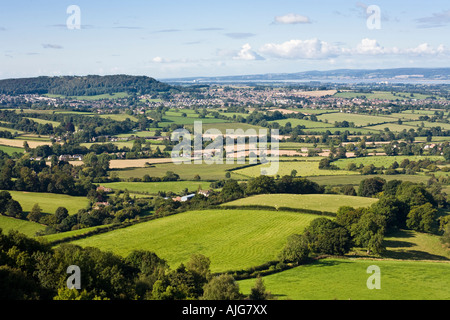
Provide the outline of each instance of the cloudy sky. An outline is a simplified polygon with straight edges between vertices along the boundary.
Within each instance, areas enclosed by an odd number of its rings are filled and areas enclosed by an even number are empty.
[[[397,0],[393,1],[375,0],[353,1],[323,0],[313,1],[291,0],[230,0],[226,1],[208,0],[158,0],[96,1],[74,0],[10,1],[0,0],[0,78],[25,77],[44,75],[128,74],[149,76],[161,79],[174,77],[211,76],[326,70],[345,68],[436,67],[450,67],[450,4],[448,0],[412,1]]]

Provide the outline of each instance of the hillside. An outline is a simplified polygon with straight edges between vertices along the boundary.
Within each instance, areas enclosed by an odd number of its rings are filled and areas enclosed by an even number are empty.
[[[173,87],[149,77],[143,76],[117,75],[100,76],[96,75],[90,75],[86,76],[39,77],[31,78],[21,78],[0,80],[0,94],[52,94],[70,96],[89,96],[122,92],[144,94],[152,94],[166,92],[170,91]]]

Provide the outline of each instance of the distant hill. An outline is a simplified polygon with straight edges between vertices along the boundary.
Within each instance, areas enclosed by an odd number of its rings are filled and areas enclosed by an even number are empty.
[[[42,77],[10,79],[0,80],[0,94],[55,94],[67,96],[89,96],[122,92],[145,94],[153,94],[167,92],[175,88],[167,84],[145,76],[115,75],[102,76],[94,75],[86,76],[70,76],[52,77],[40,76]]]
[[[161,80],[169,83],[178,82],[209,82],[232,81],[282,81],[303,80],[307,81],[324,80],[332,81],[335,80],[372,80],[389,81],[398,80],[396,81],[407,80],[411,81],[418,80],[439,80],[450,81],[450,68],[397,68],[393,69],[343,69],[324,71],[310,71],[294,73],[276,73],[266,74],[244,75],[213,77],[199,77],[164,79]]]

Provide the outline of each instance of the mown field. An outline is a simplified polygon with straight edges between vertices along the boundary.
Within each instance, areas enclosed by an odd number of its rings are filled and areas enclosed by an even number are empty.
[[[139,224],[126,228],[72,242],[83,247],[93,246],[125,256],[133,250],[141,249],[155,252],[160,257],[167,260],[171,266],[176,267],[181,263],[185,263],[193,253],[202,253],[211,259],[211,271],[216,272],[240,269],[255,266],[277,258],[278,253],[286,242],[288,236],[294,233],[301,233],[317,215],[302,214],[289,212],[254,210],[207,210],[186,212]]]
[[[257,205],[272,206],[277,208],[284,207],[332,212],[336,212],[342,206],[349,206],[357,208],[360,207],[367,207],[376,202],[377,202],[377,199],[352,196],[325,194],[310,194],[306,195],[290,194],[263,195],[257,195],[233,201],[222,205],[223,206],[240,206]]]
[[[350,163],[355,163],[358,167],[361,163],[365,166],[373,164],[374,166],[379,167],[383,166],[387,168],[396,162],[400,165],[403,160],[407,159],[411,161],[416,161],[430,159],[428,160],[434,161],[438,160],[442,161],[446,160],[441,156],[369,156],[371,157],[350,158],[340,159],[332,163],[342,169],[346,169]]]
[[[371,178],[375,177],[379,177],[388,181],[394,180],[409,181],[416,183],[426,183],[430,178],[429,176],[421,175],[406,175],[400,174],[402,175],[363,175],[341,176],[323,176],[309,177],[308,179],[312,181],[316,182],[321,185],[339,186],[348,185],[359,185],[362,180]]]
[[[301,266],[262,278],[267,288],[279,300],[287,299],[298,300],[436,300],[450,300],[450,277],[444,277],[450,270],[450,263],[438,262],[422,262],[361,259],[325,259],[314,263]],[[368,290],[367,281],[372,274],[367,273],[368,266],[377,265],[380,269],[380,279],[381,289]],[[256,279],[250,279],[238,282],[242,292],[248,294]]]
[[[24,220],[17,219],[5,216],[0,215],[0,229],[2,229],[3,233],[7,233],[11,230],[16,230],[30,237],[35,237],[36,232],[44,230],[45,226],[37,223]]]
[[[23,211],[27,212],[31,211],[34,204],[38,203],[41,208],[43,213],[53,214],[58,207],[64,207],[68,210],[69,214],[74,214],[78,212],[78,210],[86,208],[90,201],[85,197],[77,197],[66,195],[55,194],[45,193],[25,192],[19,191],[8,191],[11,195],[13,199],[17,201],[21,204]]]
[[[114,190],[120,190],[124,191],[127,190],[132,193],[133,192],[153,194],[158,194],[159,191],[166,192],[170,191],[175,193],[179,193],[187,189],[192,192],[196,192],[199,188],[208,190],[210,183],[202,181],[169,181],[165,182],[123,182],[105,183],[101,185]]]
[[[366,126],[370,124],[379,124],[387,122],[394,122],[398,120],[395,118],[391,118],[387,116],[378,116],[359,114],[348,113],[344,113],[338,112],[340,113],[334,113],[319,115],[318,118],[323,121],[329,121],[327,122],[333,124],[336,122],[340,122],[344,121],[353,122],[357,126]]]
[[[278,162],[279,168],[277,174],[281,176],[290,175],[293,169],[297,171],[297,176],[306,177],[316,176],[351,175],[355,175],[360,173],[356,172],[344,170],[323,170],[319,169],[319,161],[311,161],[307,160],[301,161],[282,161]],[[240,169],[232,172],[249,178],[254,177],[261,175],[262,171],[272,167],[276,167],[276,162],[272,163],[266,164]]]
[[[10,146],[0,145],[0,150],[8,154],[8,155],[12,155],[15,152],[19,153],[23,153],[25,149],[24,148],[12,147]]]
[[[193,180],[196,175],[198,174],[202,180],[220,180],[225,178],[226,170],[230,170],[242,166],[237,164],[216,164],[208,165],[204,164],[200,165],[193,164],[174,164],[169,158],[169,163],[159,163],[155,164],[150,167],[134,168],[117,170],[111,171],[117,173],[118,177],[122,179],[135,178],[141,178],[146,174],[152,177],[164,177],[169,170],[179,175],[182,180]],[[148,161],[150,159],[143,159]]]

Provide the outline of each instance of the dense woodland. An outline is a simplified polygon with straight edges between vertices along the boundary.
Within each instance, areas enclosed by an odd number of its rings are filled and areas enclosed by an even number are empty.
[[[53,94],[67,96],[89,96],[122,92],[137,94],[155,94],[177,89],[164,83],[155,80],[155,79],[143,76],[131,76],[125,75],[103,76],[90,75],[83,77],[72,77],[68,76],[60,77],[47,77],[8,79],[0,81],[0,94],[10,94],[14,95],[23,94]]]

